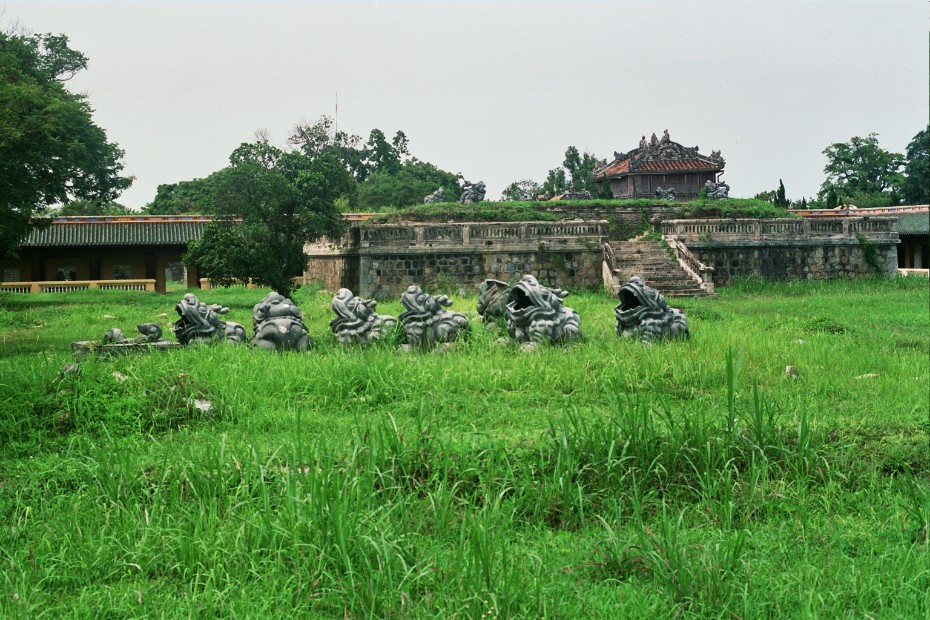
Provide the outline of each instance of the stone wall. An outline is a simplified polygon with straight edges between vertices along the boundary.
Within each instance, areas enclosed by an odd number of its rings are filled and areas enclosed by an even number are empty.
[[[754,220],[748,219],[714,220],[671,220],[663,223],[663,233],[684,244],[699,261],[714,268],[713,280],[716,286],[725,286],[735,277],[754,277],[772,280],[799,279],[831,279],[880,273],[893,277],[897,270],[897,245],[899,241],[894,217],[837,217],[839,218]],[[871,265],[868,256],[869,252],[874,252]]]
[[[362,224],[353,228],[347,236],[335,243],[326,241],[304,248],[311,256],[304,277],[305,282],[321,282],[328,290],[345,287],[362,296],[377,298],[400,296],[410,284],[418,284],[426,290],[476,289],[483,280],[490,278],[514,282],[527,273],[535,275],[542,283],[570,289],[594,289],[600,285],[602,254],[601,246],[605,240],[606,221],[563,221],[559,222],[403,224]]]

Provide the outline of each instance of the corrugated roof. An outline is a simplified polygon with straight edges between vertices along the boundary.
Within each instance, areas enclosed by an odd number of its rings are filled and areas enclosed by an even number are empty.
[[[898,215],[897,230],[899,234],[919,234],[926,235],[930,234],[930,213],[925,212],[923,213],[903,213]]]
[[[54,222],[48,227],[31,231],[21,246],[26,247],[77,246],[129,246],[162,245],[186,245],[190,240],[201,239],[206,221],[107,221],[80,221]]]

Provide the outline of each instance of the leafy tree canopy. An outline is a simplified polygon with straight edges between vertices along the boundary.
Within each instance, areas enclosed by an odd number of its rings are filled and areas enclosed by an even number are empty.
[[[903,178],[901,170],[905,160],[901,154],[887,151],[880,147],[875,133],[871,133],[866,137],[853,137],[849,142],[832,144],[822,152],[829,160],[823,171],[828,175],[819,192],[820,199],[826,199],[832,188],[842,203],[849,203],[848,199],[854,196],[890,193],[900,188]]]
[[[514,182],[505,188],[502,194],[502,200],[507,201],[532,201],[536,200],[537,195],[543,193],[543,189],[534,181],[527,179]]]
[[[155,198],[143,208],[143,212],[148,214],[157,215],[198,214],[206,213],[209,208],[208,202],[210,192],[209,179],[195,179],[168,184],[162,184],[158,186]]]
[[[930,204],[930,125],[925,129],[917,133],[906,148],[905,178],[902,187],[902,192],[905,203],[910,204]]]
[[[308,259],[303,250],[304,244],[323,236],[337,236],[345,227],[335,207],[336,199],[354,190],[354,179],[334,152],[324,150],[311,157],[300,151],[283,151],[264,141],[242,145],[230,155],[231,165],[207,178],[209,212],[218,216],[218,220],[207,225],[202,238],[190,244],[184,259],[186,264],[198,267],[203,275],[221,287],[239,281],[251,280],[261,286],[268,286],[288,296],[294,288],[291,278],[302,272]]]
[[[84,95],[71,93],[63,83],[87,67],[87,57],[68,47],[67,36],[49,34],[33,35],[0,32],[0,255],[13,255],[30,229],[39,224],[37,219],[52,205],[82,198],[109,203],[133,182],[130,177],[121,176],[123,151],[108,141],[105,132],[93,122],[91,108]]]
[[[460,175],[442,170],[432,164],[412,158],[402,164],[393,172],[388,169],[375,171],[358,185],[357,206],[364,211],[376,211],[383,207],[401,208],[423,203],[424,197],[442,187],[447,202],[457,202],[461,190]]]

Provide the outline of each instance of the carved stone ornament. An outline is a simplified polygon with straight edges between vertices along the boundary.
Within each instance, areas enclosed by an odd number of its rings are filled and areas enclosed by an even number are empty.
[[[681,311],[668,306],[664,298],[656,289],[646,286],[640,277],[633,276],[618,291],[619,304],[615,308],[617,336],[636,338],[647,344],[659,339],[688,339],[690,336],[687,319]]]
[[[655,192],[656,199],[672,200],[676,200],[677,193],[675,188],[671,188],[665,189],[658,187]]]
[[[459,202],[465,204],[477,203],[483,201],[486,193],[486,186],[484,182],[480,181],[474,184],[466,181],[464,184],[462,193]]]
[[[728,193],[730,188],[729,185],[723,182],[717,183],[707,180],[704,186],[707,191],[707,197],[711,199],[721,199],[728,198]]]
[[[507,283],[493,279],[485,279],[478,288],[477,312],[482,318],[483,323],[488,324],[494,323],[498,321],[505,322],[508,315],[507,309],[508,297],[510,291],[510,287]]]
[[[174,307],[180,318],[174,323],[173,330],[180,344],[186,344],[202,342],[207,343],[225,341],[236,344],[241,343],[245,338],[245,331],[242,325],[232,322],[227,322],[220,319],[219,315],[228,313],[229,309],[215,304],[209,305],[198,300],[195,295],[189,293]]]
[[[342,288],[335,295],[330,306],[336,317],[330,321],[330,326],[338,341],[344,345],[370,344],[379,340],[397,326],[397,319],[387,315],[376,314],[376,302],[355,296],[350,290]]]
[[[520,343],[544,343],[557,344],[581,339],[580,318],[576,311],[563,305],[563,299],[570,294],[566,291],[541,286],[533,275],[526,274],[511,288],[508,298],[508,332],[511,338]]]
[[[257,347],[274,351],[307,351],[312,344],[305,325],[302,320],[301,311],[293,301],[276,292],[271,292],[253,307],[253,319],[254,335],[252,344]]]
[[[444,193],[444,188],[440,187],[434,192],[424,197],[424,204],[435,203],[439,203],[444,202],[445,198]]]
[[[102,341],[103,344],[137,344],[154,343],[161,340],[162,332],[161,326],[157,323],[144,323],[136,325],[141,335],[131,338],[127,338],[119,328],[112,328],[106,332]]]
[[[445,295],[433,296],[428,295],[415,285],[411,285],[399,299],[406,310],[401,314],[399,318],[404,327],[407,343],[416,348],[431,348],[437,344],[452,342],[460,338],[466,339],[470,330],[468,318],[463,314],[442,309],[451,306],[452,302]]]

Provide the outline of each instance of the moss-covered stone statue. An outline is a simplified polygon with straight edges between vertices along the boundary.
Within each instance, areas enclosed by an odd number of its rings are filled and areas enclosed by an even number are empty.
[[[350,290],[342,288],[335,295],[330,306],[336,317],[329,322],[331,329],[340,343],[345,345],[368,344],[381,340],[384,336],[397,328],[397,319],[390,316],[375,313],[377,303],[372,300],[368,300],[355,296]]]
[[[433,296],[427,295],[418,286],[412,285],[399,299],[406,310],[399,317],[405,332],[407,343],[414,348],[431,348],[438,344],[452,342],[460,338],[465,339],[470,332],[469,320],[464,314],[443,310],[453,304],[446,295]]]
[[[621,286],[618,292],[619,303],[615,308],[617,336],[636,338],[647,344],[659,339],[688,339],[690,336],[687,319],[682,312],[669,306],[663,297],[656,289],[646,286],[641,278],[634,276]]]

